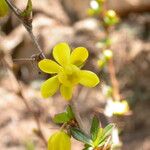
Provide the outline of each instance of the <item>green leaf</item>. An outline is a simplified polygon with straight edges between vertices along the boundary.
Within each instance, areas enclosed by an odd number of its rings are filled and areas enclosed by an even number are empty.
[[[92,140],[79,129],[77,128],[72,128],[70,129],[71,133],[71,134],[75,139],[84,143],[92,146],[93,144]]]
[[[109,136],[110,136],[114,127],[114,124],[110,124],[106,126],[103,130],[103,134],[99,140],[99,144],[101,145],[103,141],[104,142],[107,138]]]
[[[111,134],[114,127],[114,124],[111,124],[107,125],[104,129],[104,136],[106,137],[110,135]]]
[[[92,122],[91,128],[90,132],[92,136],[92,140],[95,141],[97,137],[99,129],[99,120],[96,115],[95,117],[94,115]]]
[[[22,17],[30,17],[30,16],[32,13],[32,0],[28,0],[28,2],[26,8],[21,14]]]
[[[73,119],[74,119],[74,114],[70,106],[67,106],[66,110],[68,117],[70,120]]]
[[[103,137],[104,133],[103,135],[104,131],[103,133],[103,128],[99,128],[98,134],[96,140],[94,142],[94,146],[97,147],[98,146],[100,142],[102,137]]]
[[[58,114],[56,114],[53,119],[54,122],[59,124],[68,122],[70,119],[68,116],[69,115],[65,112]]]

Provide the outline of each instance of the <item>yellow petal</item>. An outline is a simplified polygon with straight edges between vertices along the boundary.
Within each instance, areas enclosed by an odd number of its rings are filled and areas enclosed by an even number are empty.
[[[58,63],[62,66],[64,66],[69,63],[70,59],[69,61],[70,57],[70,49],[68,44],[66,43],[60,43],[56,45],[53,50],[53,56]]]
[[[71,140],[70,136],[63,131],[59,131],[55,133],[49,138],[48,143],[48,150],[71,150]]]
[[[94,73],[90,71],[85,70],[81,70],[80,73],[80,79],[79,83],[85,86],[89,87],[93,87],[97,85],[100,81],[97,75]]]
[[[63,85],[61,85],[60,90],[61,94],[66,100],[70,100],[72,97],[72,92],[73,88],[71,87],[67,87]]]
[[[57,91],[59,87],[59,83],[60,84],[57,76],[55,76],[47,80],[42,84],[41,89],[41,93],[44,98],[47,98],[55,94]]]
[[[55,62],[51,60],[47,59],[45,59],[41,60],[38,64],[39,67],[43,72],[53,74],[54,73],[58,73],[61,68],[61,66],[60,66]]]
[[[71,54],[70,60],[71,58],[71,63],[77,66],[81,66],[86,60],[88,57],[88,52],[86,48],[82,47],[77,47],[79,48],[75,48]]]

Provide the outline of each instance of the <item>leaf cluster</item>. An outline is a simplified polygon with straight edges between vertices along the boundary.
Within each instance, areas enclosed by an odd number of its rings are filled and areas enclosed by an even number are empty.
[[[98,118],[95,116],[94,115],[92,122],[90,131],[90,135],[88,135],[84,133],[78,128],[71,128],[71,135],[77,140],[84,143],[85,145],[84,149],[82,150],[94,150],[98,149],[98,148],[102,150],[105,146],[106,149],[106,147],[110,147],[111,145],[111,141],[110,139],[112,131],[114,127],[114,124],[110,124],[108,125],[104,128],[100,127],[100,123]]]

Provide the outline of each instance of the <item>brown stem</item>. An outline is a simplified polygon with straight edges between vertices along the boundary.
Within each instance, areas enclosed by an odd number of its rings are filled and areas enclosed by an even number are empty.
[[[21,11],[13,4],[8,0],[5,0],[9,7],[14,13],[16,16],[24,26],[27,31],[29,34],[33,42],[40,54],[43,58],[47,58],[46,57],[43,52],[43,51],[40,46],[38,42],[33,33],[32,28],[32,22],[29,23],[24,20],[20,14],[21,14]]]
[[[110,59],[109,62],[108,66],[110,78],[112,84],[113,90],[113,94],[114,100],[119,101],[121,97],[120,98],[119,89],[119,85],[118,81],[116,77],[115,71],[115,67],[114,64],[113,59]]]
[[[120,95],[119,87],[119,83],[116,76],[115,66],[114,63],[113,58],[111,58],[108,63],[108,69],[111,82],[113,90],[113,97],[115,101],[120,101],[121,96]],[[106,33],[106,37],[109,38],[110,32],[110,27],[104,25],[105,33]],[[105,47],[108,48],[110,48],[110,46]]]

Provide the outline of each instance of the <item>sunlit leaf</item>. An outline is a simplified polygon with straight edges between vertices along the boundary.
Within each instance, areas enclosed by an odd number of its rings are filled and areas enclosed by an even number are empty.
[[[71,119],[67,116],[69,115],[65,112],[58,114],[56,114],[53,119],[54,122],[59,124],[60,123],[64,123],[69,121]]]

